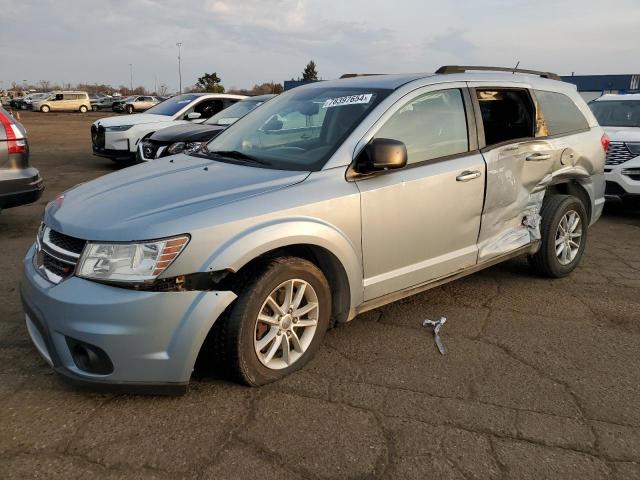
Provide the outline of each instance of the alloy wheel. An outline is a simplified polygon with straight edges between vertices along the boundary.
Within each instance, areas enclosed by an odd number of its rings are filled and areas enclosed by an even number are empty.
[[[300,279],[290,279],[277,286],[267,297],[261,307],[256,320],[254,334],[254,348],[259,361],[266,367],[274,370],[287,368],[299,360],[310,345],[317,330],[319,315],[319,307],[318,296],[310,283]]]
[[[580,248],[582,237],[582,226],[579,214],[573,210],[569,210],[563,216],[558,225],[555,238],[555,246],[557,259],[561,265],[568,265],[575,259],[578,254]]]

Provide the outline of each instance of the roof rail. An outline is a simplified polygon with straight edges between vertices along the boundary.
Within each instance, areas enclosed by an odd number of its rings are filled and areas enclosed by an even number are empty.
[[[503,67],[481,66],[469,66],[447,65],[439,68],[435,73],[438,74],[446,74],[463,73],[467,71],[490,71],[503,72],[520,73],[536,75],[545,78],[561,81],[560,76],[555,73],[531,70]]]
[[[343,79],[350,78],[366,76],[373,76],[384,75],[386,74],[372,73],[347,73],[340,76],[339,79]]]

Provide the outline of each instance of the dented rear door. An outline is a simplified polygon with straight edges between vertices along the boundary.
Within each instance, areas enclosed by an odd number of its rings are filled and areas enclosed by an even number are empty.
[[[553,142],[545,139],[535,139],[535,130],[529,138],[520,138],[485,147],[481,151],[486,163],[486,188],[485,199],[478,242],[478,259],[479,263],[507,254],[540,238],[540,211],[546,188],[551,182],[553,169],[561,154]],[[530,95],[526,86],[505,82],[505,84],[468,84],[473,88],[483,89],[492,88],[511,88],[527,91],[535,108],[535,100]],[[477,122],[483,122],[480,115]],[[472,96],[476,95],[472,89]]]
[[[480,262],[502,255],[528,244],[540,238],[539,227],[539,214],[546,188],[551,180],[552,166],[559,155],[550,141],[543,140],[519,141],[483,152],[487,167],[486,197],[478,243],[478,253]]]

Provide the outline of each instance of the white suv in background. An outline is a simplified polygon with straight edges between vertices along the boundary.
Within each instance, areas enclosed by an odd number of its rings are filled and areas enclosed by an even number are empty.
[[[247,97],[242,95],[222,94],[191,93],[172,97],[154,106],[144,113],[103,118],[95,122],[91,128],[92,149],[95,155],[106,157],[116,161],[130,161],[135,159],[137,147],[140,140],[163,128],[190,122],[201,123],[215,114],[234,103]]]
[[[607,197],[620,199],[633,195],[640,195],[640,94],[608,94],[600,97],[589,104],[596,118],[607,134],[610,140],[605,169],[606,191]]]

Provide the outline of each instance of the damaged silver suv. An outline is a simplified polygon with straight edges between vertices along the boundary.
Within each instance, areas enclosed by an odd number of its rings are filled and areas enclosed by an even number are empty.
[[[553,277],[567,276],[579,263],[587,241],[588,227],[600,217],[604,201],[603,171],[607,138],[573,86],[548,73],[456,66],[442,68],[435,74],[367,76],[315,83],[288,91],[248,114],[199,150],[162,159],[111,174],[69,190],[48,205],[35,242],[24,259],[24,277],[21,290],[28,330],[36,347],[56,371],[69,378],[95,384],[121,385],[130,390],[144,389],[184,391],[197,361],[214,363],[226,376],[249,385],[261,385],[281,378],[305,365],[316,353],[328,326],[351,320],[360,313],[524,254],[538,273]]]

